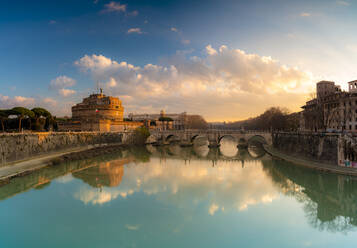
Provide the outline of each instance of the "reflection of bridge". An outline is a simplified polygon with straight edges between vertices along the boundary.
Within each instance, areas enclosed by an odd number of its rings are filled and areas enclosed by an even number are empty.
[[[247,149],[238,149],[236,153],[230,156],[223,153],[220,148],[211,148],[211,149],[206,146],[181,147],[178,145],[160,146],[160,147],[148,145],[146,149],[150,152],[151,156],[154,156],[162,158],[174,158],[188,160],[202,160],[219,161],[234,162],[238,161],[240,162],[265,159],[265,155],[266,153],[264,149],[260,147],[250,147]]]
[[[167,144],[173,141],[179,141],[183,145],[192,145],[195,139],[199,137],[204,137],[208,139],[210,147],[218,147],[222,138],[226,137],[230,137],[234,139],[238,144],[246,145],[250,143],[256,142],[272,145],[272,136],[270,132],[248,131],[250,132],[231,130],[214,130],[210,129],[208,130],[173,130],[155,131],[151,131],[151,135],[147,138],[147,143],[152,144]]]

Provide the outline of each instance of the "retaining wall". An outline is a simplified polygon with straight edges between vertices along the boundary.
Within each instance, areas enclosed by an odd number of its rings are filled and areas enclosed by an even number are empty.
[[[5,134],[0,134],[0,165],[3,165],[9,162],[25,159],[29,157],[77,147],[100,144],[119,143],[125,143],[128,138],[129,134],[121,132],[112,132],[108,133],[96,132],[50,132],[48,133],[27,133]]]
[[[338,134],[329,134],[307,133],[274,133],[273,136],[273,147],[287,154],[294,156],[305,158],[312,160],[326,163],[336,165],[339,163],[339,144],[340,138]]]

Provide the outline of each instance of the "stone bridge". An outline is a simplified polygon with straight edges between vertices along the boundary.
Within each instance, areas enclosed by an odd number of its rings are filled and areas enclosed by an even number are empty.
[[[215,130],[210,129],[206,130],[175,130],[153,131],[149,132],[152,134],[148,137],[146,144],[155,144],[159,145],[168,144],[174,141],[179,141],[182,146],[191,146],[196,138],[202,137],[207,139],[209,142],[209,147],[219,147],[221,140],[225,137],[229,137],[236,141],[239,146],[247,146],[253,143],[258,143],[272,145],[272,136],[270,132],[251,131],[231,130]]]

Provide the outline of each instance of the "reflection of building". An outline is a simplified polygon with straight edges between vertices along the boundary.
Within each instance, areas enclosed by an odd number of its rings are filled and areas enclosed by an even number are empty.
[[[124,173],[124,165],[131,161],[127,159],[120,159],[109,162],[100,163],[99,166],[92,167],[78,172],[73,173],[73,176],[82,180],[93,187],[99,188],[104,186],[109,187],[114,187],[119,186],[122,180]]]
[[[327,81],[322,81],[317,83],[316,88],[316,98],[310,100],[302,107],[303,109],[301,116],[302,120],[300,122],[300,129],[305,130],[310,130],[314,131],[321,130],[340,130],[357,131],[357,81],[353,81],[349,82],[349,92],[341,91],[341,88],[333,82]]]
[[[101,89],[99,94],[92,94],[81,102],[72,107],[72,120],[67,122],[59,122],[59,129],[65,131],[69,130],[74,131],[102,131],[106,132],[115,131],[123,131],[129,129],[134,129],[142,125],[142,123],[136,122],[129,122],[123,121],[124,109],[120,100],[116,97],[107,96],[102,93]]]
[[[280,160],[263,160],[263,169],[280,188],[285,194],[295,196],[300,202],[304,202],[309,207],[304,207],[308,221],[320,229],[329,229],[332,231],[343,231],[348,229],[353,226],[357,226],[357,180],[351,180],[351,177],[329,173],[327,174],[321,174],[303,167],[295,166],[288,166],[288,162]]]
[[[168,114],[163,112],[165,111],[161,111],[160,114],[136,114],[130,113],[128,116],[130,120],[135,121],[141,121],[145,122],[147,126],[151,129],[165,130],[169,129],[184,130],[187,122],[187,113],[185,112],[178,114]]]

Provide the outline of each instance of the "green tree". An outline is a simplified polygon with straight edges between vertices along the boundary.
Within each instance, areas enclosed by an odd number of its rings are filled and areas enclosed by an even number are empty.
[[[22,107],[15,107],[11,109],[10,113],[13,115],[17,115],[19,122],[19,133],[21,130],[21,124],[23,119],[26,118],[34,118],[35,116],[34,112],[26,108]],[[31,125],[31,120],[30,122],[30,127]]]
[[[50,120],[47,120],[52,118],[52,116],[50,112],[43,108],[36,107],[36,108],[31,109],[35,116],[35,129],[37,130],[42,129],[39,124],[39,119],[42,117],[46,117],[46,123],[50,122]]]
[[[5,133],[5,128],[4,123],[7,119],[9,115],[9,111],[7,110],[0,110],[0,119],[3,133],[4,131]]]
[[[173,121],[173,119],[169,117],[161,117],[160,116],[159,121],[164,121],[168,122]]]
[[[206,129],[208,128],[208,124],[202,116],[198,115],[188,115],[186,121],[185,120],[185,125],[187,129]]]
[[[150,132],[149,131],[146,127],[142,126],[137,128],[136,128],[133,135],[133,144],[138,145],[144,145],[146,141],[146,139],[150,136]]]

